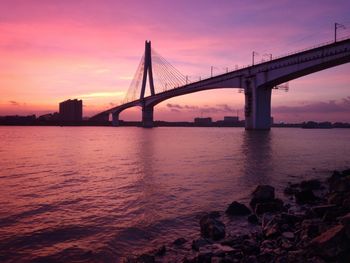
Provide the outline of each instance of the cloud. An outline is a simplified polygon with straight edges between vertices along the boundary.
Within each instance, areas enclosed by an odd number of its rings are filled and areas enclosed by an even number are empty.
[[[9,103],[13,106],[20,106],[20,103],[19,103],[15,101],[9,101]]]
[[[232,113],[236,111],[238,109],[235,109],[226,104],[217,104],[216,106],[212,106],[206,105],[202,106],[202,107],[194,105],[187,105],[173,104],[169,103],[165,105],[170,109],[170,110],[175,112],[186,111],[192,111],[206,113]]]
[[[175,109],[173,108],[178,109],[183,109],[183,106],[181,106],[178,104],[173,104],[170,103],[166,104],[167,107],[171,109]]]
[[[335,113],[350,112],[350,96],[347,97],[342,99],[338,101],[332,100],[331,100],[327,102],[315,102],[299,106],[283,106],[273,107],[273,112],[276,113],[287,114],[291,113],[295,114],[300,113]]]
[[[79,95],[78,97],[85,98],[89,98],[106,97],[112,97],[117,96],[119,97],[125,95],[125,92],[123,91],[119,91],[115,92],[98,92],[86,94]]]

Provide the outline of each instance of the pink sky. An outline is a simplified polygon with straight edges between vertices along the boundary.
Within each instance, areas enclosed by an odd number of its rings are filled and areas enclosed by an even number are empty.
[[[231,69],[251,63],[251,54],[253,50],[261,54],[271,53],[276,56],[332,40],[334,22],[343,23],[347,28],[339,31],[340,37],[350,35],[350,2],[341,0],[329,1],[226,1],[171,1],[59,0],[1,0],[0,16],[0,115],[27,114],[41,114],[57,111],[59,102],[71,98],[84,99],[84,116],[89,116],[122,102],[144,50],[144,40],[151,40],[153,48],[191,80],[210,76],[210,67],[214,66],[214,74],[223,73],[227,67]],[[272,104],[272,113],[276,121],[297,122],[307,120],[350,121],[350,65],[343,65],[289,82],[289,92],[273,91]],[[243,119],[244,95],[236,89],[207,91],[171,99],[157,105],[154,118],[171,121],[190,120],[197,116],[210,116],[217,120],[225,116],[238,114]],[[122,119],[139,120],[141,116],[139,108],[128,110],[121,114]],[[259,54],[257,60],[264,58]]]

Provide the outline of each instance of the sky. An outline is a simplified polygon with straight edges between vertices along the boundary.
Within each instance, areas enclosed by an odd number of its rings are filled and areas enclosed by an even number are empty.
[[[83,113],[86,118],[123,102],[144,51],[144,41],[151,40],[154,49],[191,81],[210,76],[211,66],[214,75],[251,63],[252,51],[257,51],[256,62],[267,58],[266,54],[277,56],[334,40],[334,22],[342,23],[346,28],[337,30],[339,38],[350,36],[350,0],[291,1],[287,0],[252,1],[226,0],[206,1],[188,1],[86,0],[0,0],[0,115],[40,115],[57,111],[59,102],[69,99],[83,99]],[[350,121],[350,63],[290,81],[288,93],[282,90],[274,90],[272,96],[272,114],[276,122],[298,122],[310,120],[323,121]],[[216,89],[173,98],[156,106],[154,119],[170,121],[189,121],[196,117],[212,117],[215,121],[227,116],[238,116],[243,119],[244,95],[237,89]],[[141,120],[140,108],[131,108],[122,113],[120,118],[126,120]]]

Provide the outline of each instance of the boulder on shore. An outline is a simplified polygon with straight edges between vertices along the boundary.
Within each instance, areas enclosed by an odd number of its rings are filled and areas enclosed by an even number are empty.
[[[252,194],[252,198],[250,202],[251,207],[254,209],[257,203],[261,203],[268,202],[274,200],[275,196],[275,188],[269,185],[258,185]]]
[[[315,252],[319,255],[321,255],[327,257],[335,257],[339,253],[339,249],[342,242],[343,242],[344,230],[344,226],[342,225],[336,225],[320,235],[314,238],[310,243],[310,247],[314,249]]]
[[[215,217],[214,217],[209,214],[207,214],[200,219],[200,223],[201,235],[205,238],[209,238],[213,240],[219,240],[225,237],[225,226],[220,220]]]
[[[306,204],[315,202],[317,199],[317,198],[314,194],[312,190],[301,190],[301,191],[296,193],[295,195],[296,203],[301,204]]]
[[[235,202],[232,202],[226,210],[226,214],[230,215],[231,216],[243,216],[251,214],[251,212],[249,208],[243,204],[242,204],[238,202],[234,201]]]
[[[283,208],[283,201],[280,199],[276,198],[270,201],[261,203],[257,203],[255,209],[255,213],[259,215],[264,213],[273,212],[278,212],[282,210]]]
[[[322,188],[322,184],[321,184],[320,180],[316,179],[311,179],[309,180],[305,180],[300,183],[300,188],[304,190],[318,190]]]

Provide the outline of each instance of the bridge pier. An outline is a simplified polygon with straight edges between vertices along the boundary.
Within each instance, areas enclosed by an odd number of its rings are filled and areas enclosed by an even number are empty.
[[[153,126],[153,106],[145,106],[143,107],[142,108],[142,126],[145,128],[152,128]]]
[[[119,126],[119,113],[112,113],[112,125],[115,126]]]
[[[268,87],[256,86],[252,86],[251,81],[247,81],[245,91],[245,130],[269,130],[271,126],[271,93],[272,89]]]

